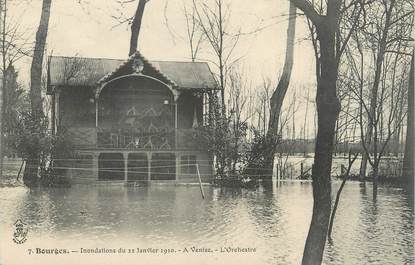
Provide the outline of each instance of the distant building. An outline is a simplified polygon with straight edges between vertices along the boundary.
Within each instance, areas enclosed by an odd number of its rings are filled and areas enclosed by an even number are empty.
[[[198,182],[195,164],[198,164],[203,182],[211,181],[212,175],[212,159],[195,138],[194,129],[203,124],[208,105],[207,91],[217,90],[217,84],[207,63],[193,62],[147,61],[138,51],[127,60],[119,60],[95,58],[65,57],[53,56],[49,57],[48,79],[48,94],[52,99],[51,120],[53,132],[64,134],[73,145],[77,154],[75,160],[61,162],[57,161],[74,183],[106,180],[117,181],[161,181]]]

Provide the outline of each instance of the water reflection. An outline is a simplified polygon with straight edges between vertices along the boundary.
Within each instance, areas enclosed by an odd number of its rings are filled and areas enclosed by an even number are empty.
[[[177,247],[192,246],[217,248],[223,246],[255,247],[258,251],[255,255],[235,256],[235,264],[300,264],[311,215],[312,205],[312,188],[310,183],[284,182],[277,186],[273,183],[268,183],[255,190],[205,187],[206,200],[201,199],[199,187],[173,186],[128,187],[112,186],[79,186],[68,189],[45,190],[39,189],[29,191],[23,188],[0,188],[1,210],[1,231],[10,230],[16,219],[20,218],[29,224],[30,233],[45,241],[52,239],[70,246],[90,241],[94,244],[111,244],[115,242],[133,242],[139,246],[160,245]],[[378,201],[374,203],[371,196],[371,186],[349,181],[344,188],[333,228],[333,242],[326,246],[324,264],[403,264],[413,262],[413,245],[414,219],[413,202],[403,189],[391,187],[380,187]],[[215,263],[229,264],[216,255],[196,256],[193,263]],[[336,182],[333,185],[333,199],[340,184]]]

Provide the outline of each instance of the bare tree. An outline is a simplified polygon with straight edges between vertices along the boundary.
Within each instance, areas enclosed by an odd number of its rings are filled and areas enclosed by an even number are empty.
[[[212,5],[210,5],[204,1],[193,0],[193,8],[198,27],[203,34],[203,37],[213,51],[216,60],[211,61],[218,69],[218,81],[221,92],[222,114],[224,117],[226,113],[225,102],[225,92],[228,72],[230,71],[233,66],[240,58],[233,58],[233,52],[239,42],[241,35],[240,29],[236,29],[233,34],[229,24],[231,12],[229,7],[224,0],[214,0]]]
[[[360,3],[354,2],[350,5],[346,5],[343,0],[329,0],[326,4],[321,0],[320,5],[304,0],[290,0],[302,11],[311,22],[315,30],[312,34],[316,34],[317,38],[313,38],[313,43],[315,48],[316,60],[317,94],[316,99],[318,119],[318,129],[315,148],[314,164],[312,169],[313,189],[313,213],[309,231],[306,242],[302,262],[302,264],[321,264],[327,235],[331,209],[331,168],[335,125],[340,109],[340,104],[337,94],[337,82],[340,59],[360,14]],[[340,27],[340,18],[348,9],[352,10],[350,17],[354,17],[356,21],[349,30],[347,29],[346,34],[342,36],[343,32]]]
[[[393,9],[396,2],[395,0],[391,0],[388,8],[388,2],[384,1],[383,3],[385,20],[383,24],[383,27],[378,34],[380,35],[379,42],[379,48],[376,55],[376,66],[374,79],[372,88],[371,93],[370,114],[373,118],[377,109],[376,102],[382,70],[383,63],[389,32],[391,25],[391,18]],[[361,177],[365,177],[366,173],[367,162],[368,158],[364,152],[362,159],[360,173]],[[368,124],[366,141],[368,145],[371,142],[373,133],[373,122],[369,122]],[[379,27],[374,27],[377,29]]]
[[[306,105],[304,117],[303,130],[303,140],[305,141],[308,135],[308,128],[307,123],[308,113],[310,97],[310,90],[308,85],[307,88],[307,93],[305,97]],[[305,152],[304,153],[305,155]]]
[[[0,30],[1,37],[0,46],[2,83],[3,97],[2,114],[3,126],[1,126],[2,131],[0,133],[2,139],[0,140],[3,144],[3,146],[10,146],[10,143],[5,141],[4,138],[10,136],[8,135],[12,130],[10,128],[13,122],[12,118],[16,119],[16,114],[11,112],[18,106],[12,103],[16,103],[17,97],[20,97],[21,91],[15,90],[18,89],[15,78],[16,73],[14,69],[14,64],[25,56],[30,56],[30,52],[31,48],[26,36],[26,32],[22,31],[18,22],[13,21],[8,15],[8,0],[3,0],[1,7],[2,9],[1,24],[2,26]],[[4,156],[3,148],[0,148],[0,157]],[[1,160],[0,158],[0,164],[2,166]]]
[[[138,0],[116,0],[117,4],[119,4],[119,8],[116,9],[120,13],[116,15],[112,15],[112,18],[116,20],[117,24],[113,27],[115,27],[126,24],[130,25],[130,30],[131,30],[129,51],[128,55],[130,56],[136,52],[138,48],[138,41],[141,29],[142,23],[143,18],[146,5],[150,0],[139,0],[133,16],[125,15],[124,11],[127,5],[135,3]],[[83,5],[84,4],[89,4],[89,1],[83,0],[78,0],[79,4]]]
[[[246,138],[246,133],[248,125],[248,120],[252,117],[252,113],[247,113],[246,109],[248,100],[248,83],[243,77],[241,73],[235,69],[229,73],[229,100],[228,100],[230,123],[230,130],[231,138],[233,139],[230,152],[230,164],[229,166],[231,174],[235,174],[237,171],[236,164],[241,162],[242,154],[244,150],[244,145]]]
[[[4,156],[3,152],[4,148],[3,137],[4,124],[3,120],[4,108],[4,91],[5,85],[4,87],[4,82],[3,80],[3,85],[0,89],[0,177],[4,176],[3,175],[3,156]],[[3,31],[4,26],[2,22],[4,14],[3,13],[3,6],[4,4],[2,0],[0,0],[0,30]],[[3,79],[4,81],[4,76]]]
[[[404,114],[402,110],[406,93],[407,85],[404,83],[405,79],[396,80],[396,76],[406,76],[408,72],[407,65],[408,49],[413,18],[412,12],[408,11],[409,1],[373,1],[366,12],[364,18],[366,26],[361,28],[352,38],[358,54],[354,55],[349,51],[348,59],[349,63],[346,67],[350,67],[353,77],[348,80],[349,91],[353,93],[358,105],[357,123],[360,127],[360,135],[363,151],[360,173],[362,179],[366,174],[366,163],[371,164],[373,181],[373,199],[376,200],[379,175],[379,166],[382,158],[387,151],[391,138],[399,132]],[[355,63],[355,57],[359,59],[359,63]],[[355,76],[359,83],[355,84]],[[382,16],[377,14],[382,10]],[[373,80],[370,84],[369,80]]]
[[[149,0],[139,0],[137,8],[135,13],[132,19],[131,26],[131,35],[130,42],[129,57],[137,51],[139,34],[140,32],[142,20],[144,13],[145,6],[146,4]]]
[[[272,95],[270,102],[271,109],[270,112],[270,116],[267,134],[267,142],[269,143],[269,147],[264,151],[266,152],[265,157],[265,167],[272,169],[273,167],[274,155],[276,148],[278,136],[277,135],[278,130],[279,118],[283,102],[287,91],[289,86],[293,64],[294,48],[295,34],[296,12],[296,7],[294,3],[290,1],[289,8],[288,24],[287,33],[286,52],[282,75],[281,76],[277,86]]]
[[[256,123],[258,123],[254,125],[254,121],[252,121],[252,125],[256,129],[254,130],[265,138],[267,130],[268,120],[269,122],[267,115],[270,111],[270,99],[271,95],[272,83],[269,78],[263,78],[262,83],[257,89],[257,92],[253,95],[255,96],[254,103],[254,108],[253,110],[255,114],[254,116],[257,118]]]
[[[328,236],[329,240],[332,240],[331,235],[334,222],[334,220],[339,202],[340,200],[341,193],[349,177],[350,171],[354,162],[356,159],[358,155],[358,153],[356,153],[352,155],[352,153],[353,152],[349,151],[348,160],[348,166],[346,171],[344,175],[343,176],[343,180],[339,189],[337,193],[335,202],[332,213],[331,214],[329,226]]]
[[[0,120],[0,177],[2,174],[4,151],[8,143],[5,142],[4,136],[10,132],[10,128],[5,128],[11,125],[11,117],[16,115],[11,114],[11,109],[15,107],[13,100],[15,100],[16,93],[22,93],[20,92],[11,90],[16,88],[15,82],[10,82],[14,77],[15,73],[13,64],[24,56],[29,56],[30,50],[27,39],[24,32],[22,31],[18,22],[11,21],[8,15],[8,0],[2,0],[0,3],[0,32],[1,38],[0,43],[1,63],[2,85],[0,91],[0,106],[1,111]]]
[[[414,144],[415,140],[414,131],[414,88],[414,50],[412,53],[411,68],[409,76],[408,93],[408,103],[407,126],[405,147],[405,152],[404,157],[402,174],[407,180],[409,188],[413,190],[414,180]]]
[[[373,183],[373,200],[377,200],[377,189],[379,177],[379,167],[381,160],[385,153],[386,148],[391,138],[396,132],[403,120],[404,116],[397,116],[396,114],[399,109],[400,102],[404,100],[405,90],[405,84],[403,82],[398,86],[394,87],[382,85],[381,87],[380,95],[376,97],[376,102],[377,108],[375,112],[372,111],[364,100],[362,89],[358,96],[362,103],[362,107],[360,108],[359,121],[361,133],[362,145],[367,160],[372,167]],[[366,124],[371,124],[373,138],[369,146],[367,143],[364,125]],[[383,127],[381,121],[382,114],[385,115],[386,121],[385,129]],[[368,117],[367,121],[363,121],[365,116]],[[390,88],[390,92],[386,90]],[[374,102],[372,99],[370,103]]]
[[[200,30],[198,22],[196,15],[196,8],[194,4],[192,4],[190,12],[188,9],[185,4],[184,7],[184,14],[186,21],[186,29],[187,39],[189,46],[189,48],[191,59],[194,62],[196,59],[200,50],[204,37],[203,32]]]
[[[41,88],[42,88],[42,74],[44,54],[48,30],[51,5],[52,0],[43,0],[42,9],[39,26],[36,35],[35,45],[31,67],[31,80],[30,89],[31,111],[31,115],[34,121],[39,127],[44,117]],[[40,157],[39,150],[31,153],[27,160],[26,166],[24,171],[23,180],[27,186],[33,186],[37,184],[37,180],[38,178],[37,173],[40,162]]]

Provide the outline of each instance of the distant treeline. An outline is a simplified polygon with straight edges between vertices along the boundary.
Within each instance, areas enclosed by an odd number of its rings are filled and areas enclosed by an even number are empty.
[[[304,153],[302,154],[314,153],[315,141],[314,139],[282,139],[277,148],[277,153],[298,154]],[[336,143],[334,149],[334,155],[343,154],[347,155],[350,150],[355,153],[363,153],[364,151],[361,142],[348,143],[346,142]],[[385,148],[385,154],[398,156],[404,153],[404,144],[402,143],[389,142]]]

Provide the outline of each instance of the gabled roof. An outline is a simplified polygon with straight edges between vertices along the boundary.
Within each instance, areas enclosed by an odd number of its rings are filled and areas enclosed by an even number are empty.
[[[130,73],[134,72],[133,67],[132,66],[135,60],[137,59],[143,62],[145,71],[148,72],[153,72],[160,80],[165,82],[175,87],[179,86],[171,79],[161,71],[158,69],[138,51],[135,52],[135,53],[130,56],[127,60],[122,63],[115,69],[103,77],[98,81],[98,84],[101,84],[111,80],[118,76],[122,75],[126,73]]]
[[[111,80],[115,76],[126,69],[131,66],[132,61],[136,58],[141,59],[144,63],[144,69],[149,69],[156,74],[158,78],[178,89],[215,89],[218,87],[213,75],[207,63],[203,62],[185,62],[163,61],[150,61],[145,58],[138,52],[131,56],[126,60],[97,58],[71,57],[53,56],[49,57],[48,82],[48,92],[51,92],[49,87],[58,86],[96,86],[101,83]]]

